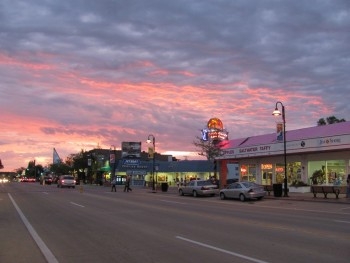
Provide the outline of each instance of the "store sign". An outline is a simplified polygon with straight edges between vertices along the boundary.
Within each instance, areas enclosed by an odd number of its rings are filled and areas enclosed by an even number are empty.
[[[261,169],[264,170],[269,170],[273,168],[273,165],[271,164],[261,164]]]
[[[123,161],[123,165],[126,166],[135,166],[140,165],[140,160],[138,159],[124,159]]]
[[[122,158],[140,158],[141,156],[141,142],[122,142]]]
[[[284,172],[284,168],[282,167],[276,167],[275,171],[279,173],[283,173]]]

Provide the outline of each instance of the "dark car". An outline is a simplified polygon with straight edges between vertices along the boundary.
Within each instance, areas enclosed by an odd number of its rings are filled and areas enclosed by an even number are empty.
[[[44,185],[43,184],[51,185],[53,181],[53,178],[50,176],[44,176],[40,178],[40,184]]]

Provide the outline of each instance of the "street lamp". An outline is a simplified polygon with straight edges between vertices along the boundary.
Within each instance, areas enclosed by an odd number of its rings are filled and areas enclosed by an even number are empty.
[[[285,108],[281,101],[277,101],[276,104],[275,109],[271,115],[278,116],[282,115],[283,125],[283,133],[284,151],[284,197],[288,197],[287,178],[287,162],[286,143],[286,131],[285,127],[286,125],[285,112]],[[280,104],[282,108],[282,113],[280,112],[278,108],[278,104]]]
[[[155,177],[154,179],[155,173],[155,139],[154,135],[151,134],[148,136],[147,143],[151,143],[152,141],[153,145],[153,152],[152,157],[153,157],[152,174],[152,191],[155,192]]]
[[[115,175],[116,163],[116,147],[113,145],[112,144],[110,150],[111,152],[113,148],[113,154],[110,154],[110,163],[113,163],[113,167],[112,176],[110,179],[110,181],[114,179]]]

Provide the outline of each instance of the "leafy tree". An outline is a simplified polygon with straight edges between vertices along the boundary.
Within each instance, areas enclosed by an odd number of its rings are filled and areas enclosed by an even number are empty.
[[[334,116],[330,116],[326,118],[326,120],[323,118],[319,119],[317,123],[317,126],[321,126],[325,125],[329,124],[328,125],[336,123],[344,122],[347,120],[343,119],[339,119]]]
[[[65,163],[61,162],[63,163],[59,163],[51,164],[49,166],[50,171],[58,175],[63,174],[69,174],[71,171],[72,170],[70,166]]]

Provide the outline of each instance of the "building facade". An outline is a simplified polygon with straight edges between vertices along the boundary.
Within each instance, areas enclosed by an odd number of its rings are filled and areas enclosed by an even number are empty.
[[[144,152],[141,152],[140,158],[122,158],[122,150],[102,149],[94,149],[85,153],[86,157],[86,162],[90,164],[85,168],[83,173],[77,177],[87,183],[103,184],[112,180],[114,175],[119,185],[124,184],[127,176],[131,175],[131,184],[134,186],[148,186],[154,183],[152,175],[153,171],[153,160],[149,158],[148,153]],[[162,183],[167,183],[170,185],[175,185],[178,183],[184,183],[196,178],[203,179],[208,179],[215,174],[214,173],[213,162],[205,160],[190,160],[180,161],[170,155],[162,155],[155,152],[155,164],[154,181],[156,185],[160,185]],[[111,153],[113,153],[113,159],[111,159]],[[91,162],[87,162],[90,158]]]
[[[341,123],[294,130],[286,132],[287,181],[289,186],[297,185],[328,184],[346,185],[346,176],[350,173],[350,122],[341,122]],[[266,185],[277,183],[283,183],[285,174],[284,153],[284,142],[277,139],[277,134],[274,133],[232,140],[222,146],[223,155],[216,159],[219,164],[220,174],[220,180],[223,184],[228,179],[236,176],[238,180],[245,180],[255,182],[259,184]]]

